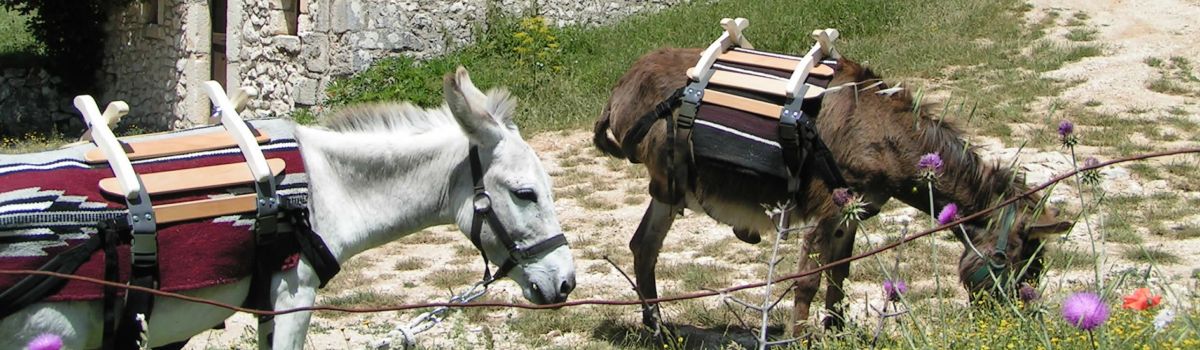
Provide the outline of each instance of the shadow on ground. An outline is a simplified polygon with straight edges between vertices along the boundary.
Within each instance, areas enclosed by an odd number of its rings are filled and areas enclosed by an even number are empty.
[[[757,348],[755,336],[757,329],[750,329],[739,326],[698,327],[690,325],[686,325],[667,323],[668,334],[672,334],[677,340],[682,339],[680,346],[671,348],[696,349],[721,349],[732,343],[736,343],[742,348]],[[670,340],[665,338],[661,339],[648,329],[639,324],[634,324],[612,320],[605,320],[591,333],[594,339],[608,342],[619,347],[632,347],[648,349],[662,349],[664,342]],[[781,327],[770,327],[768,331],[773,340],[782,339],[785,330]]]

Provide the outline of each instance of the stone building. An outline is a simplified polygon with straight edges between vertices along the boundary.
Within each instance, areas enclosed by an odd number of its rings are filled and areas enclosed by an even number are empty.
[[[658,9],[688,0],[473,0],[457,1],[435,0],[408,1],[392,0],[135,0],[131,6],[111,15],[106,28],[105,62],[100,77],[101,101],[125,100],[133,109],[127,119],[143,124],[177,128],[204,123],[210,111],[209,103],[198,84],[210,79],[223,83],[228,91],[240,86],[256,86],[260,96],[249,105],[244,117],[259,118],[287,115],[295,108],[321,103],[324,89],[332,80],[366,69],[374,60],[393,55],[408,55],[421,58],[444,53],[447,49],[470,42],[472,27],[484,20],[489,3],[509,13],[520,13],[532,7],[556,25],[589,25],[609,23],[631,13]]]

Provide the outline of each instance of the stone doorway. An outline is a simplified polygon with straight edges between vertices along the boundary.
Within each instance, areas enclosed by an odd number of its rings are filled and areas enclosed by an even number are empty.
[[[210,14],[212,31],[211,38],[210,65],[211,79],[216,81],[223,87],[228,89],[227,76],[227,68],[228,64],[226,40],[228,5],[228,0],[210,0]]]

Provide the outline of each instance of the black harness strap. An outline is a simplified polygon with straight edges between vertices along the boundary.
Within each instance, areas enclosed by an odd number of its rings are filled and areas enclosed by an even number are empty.
[[[680,105],[684,87],[676,90],[667,98],[656,105],[654,109],[642,115],[636,122],[623,136],[619,141],[622,151],[628,160],[632,163],[637,164],[642,162],[637,155],[637,148],[649,132],[652,127],[658,120],[666,118]]]
[[[808,159],[812,139],[807,136],[807,131],[801,129],[804,121],[811,121],[802,109],[804,92],[808,89],[806,84],[798,94],[799,98],[794,97],[788,100],[782,109],[779,117],[778,132],[779,142],[783,159],[788,172],[787,187],[790,198],[798,198],[802,179],[804,175],[803,169]],[[805,137],[800,136],[804,133]]]
[[[16,312],[57,292],[66,285],[67,281],[59,278],[41,275],[28,275],[9,288],[0,293],[0,319],[6,318]],[[103,228],[99,233],[90,237],[81,244],[71,248],[55,256],[41,266],[38,270],[70,274],[75,272],[79,267],[89,259],[92,253],[104,246]]]
[[[288,202],[280,204],[277,216],[282,216],[283,225],[278,218],[269,222],[271,229],[292,234],[257,232],[259,230],[266,230],[268,226],[258,226],[257,221],[255,226],[257,240],[254,274],[251,278],[251,288],[244,306],[262,310],[273,310],[274,306],[270,298],[271,276],[281,268],[285,259],[298,252],[310,265],[318,276],[320,283],[318,288],[322,288],[340,272],[340,264],[321,237],[312,228],[308,211],[305,206]],[[263,327],[270,326],[271,316],[259,316],[259,324]]]
[[[675,129],[668,133],[673,149],[668,152],[668,183],[671,200],[676,203],[683,200],[685,196],[679,191],[694,188],[694,178],[692,172],[695,163],[692,151],[692,142],[691,135],[704,93],[710,79],[715,71],[710,68],[704,75],[689,83],[684,89],[680,98],[681,102],[675,121]]]
[[[319,288],[324,288],[330,280],[340,272],[340,264],[321,237],[312,229],[307,208],[299,207],[288,207],[285,211],[291,223],[293,236],[299,247],[299,252],[310,264],[316,273],[320,281]]]
[[[492,210],[492,200],[483,183],[483,168],[477,146],[471,145],[469,151],[469,160],[474,188],[473,208],[474,212],[469,237],[472,243],[480,253],[484,260],[483,284],[485,287],[499,278],[506,277],[513,268],[539,255],[553,250],[561,246],[566,246],[568,242],[564,235],[560,233],[526,247],[519,247],[505,227]],[[482,242],[482,227],[485,221],[492,228],[492,232],[505,248],[509,255],[505,261],[500,264],[495,274],[491,273],[488,257]]]
[[[122,241],[121,233],[128,232],[128,228],[115,228],[125,221],[110,220],[100,222],[96,236],[103,240],[104,255],[105,259],[104,274],[105,281],[119,281],[119,257],[116,247]],[[116,337],[117,317],[119,307],[123,307],[117,297],[117,288],[110,286],[105,286],[103,290],[103,316],[102,349],[117,349]]]

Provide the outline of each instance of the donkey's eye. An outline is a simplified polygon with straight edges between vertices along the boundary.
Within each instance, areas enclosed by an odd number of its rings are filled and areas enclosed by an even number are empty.
[[[536,192],[532,189],[526,188],[514,190],[512,192],[514,196],[520,199],[533,202],[537,202],[537,196]]]

